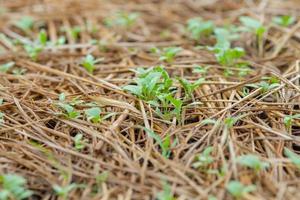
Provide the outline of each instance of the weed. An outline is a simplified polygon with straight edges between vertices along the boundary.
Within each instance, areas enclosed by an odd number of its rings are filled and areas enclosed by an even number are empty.
[[[28,16],[23,16],[21,19],[15,22],[15,26],[16,26],[22,30],[27,33],[33,28],[34,21],[32,17]]]
[[[170,185],[166,182],[163,182],[163,191],[162,191],[158,193],[156,198],[158,199],[156,200],[175,200],[177,199],[173,196]]]
[[[101,109],[98,107],[92,107],[92,108],[85,110],[85,114],[87,117],[88,121],[92,121],[93,123],[97,123],[101,121],[100,112],[101,114]]]
[[[96,67],[95,68],[95,64],[96,64],[102,60],[103,59],[96,59],[90,54],[88,54],[84,59],[81,64],[82,64],[85,69],[90,73],[92,74]]]
[[[139,14],[138,13],[134,13],[118,12],[117,14],[109,18],[106,18],[104,22],[108,27],[120,26],[128,28],[135,24],[139,16]]]
[[[26,179],[25,179],[21,176],[13,174],[2,174],[4,175],[0,175],[0,183],[2,190],[1,188],[0,195],[0,200],[5,200],[12,199],[19,200],[26,199],[32,195],[33,193],[25,187],[26,183]]]
[[[246,155],[239,156],[237,159],[237,162],[242,165],[253,169],[256,171],[254,172],[258,172],[269,167],[269,163],[261,161],[258,156],[250,154]]]
[[[295,22],[296,19],[294,19],[296,18],[288,15],[283,15],[285,16],[278,16],[274,17],[272,21],[276,24],[281,25],[279,26],[287,27]]]
[[[61,93],[59,96],[59,102],[56,104],[67,113],[65,114],[64,114],[67,118],[74,119],[79,117],[80,115],[80,113],[76,111],[75,110],[73,106],[66,102],[65,101],[65,94]]]
[[[300,156],[293,152],[287,148],[285,146],[284,151],[284,155],[289,158],[292,163],[300,170]]]
[[[226,187],[229,193],[236,198],[242,198],[245,194],[255,191],[256,189],[255,185],[250,185],[246,186],[241,183],[238,181],[230,181]]]
[[[32,60],[36,61],[38,56],[40,52],[42,52],[43,49],[42,46],[35,44],[24,44],[24,46],[23,46],[25,50],[29,56]]]
[[[74,138],[74,145],[76,150],[80,150],[84,149],[85,145],[85,141],[83,139],[83,135],[81,134],[76,134],[76,136]]]
[[[182,51],[182,48],[178,47],[167,47],[169,48],[164,48],[162,52],[160,53],[161,55],[159,59],[162,61],[164,61],[169,62],[167,63],[173,62],[174,59],[177,54],[181,51]]]
[[[45,30],[43,28],[39,33],[38,37],[39,41],[39,43],[43,45],[44,47],[46,45],[47,41],[47,34]]]
[[[205,75],[207,73],[208,67],[204,67],[199,65],[195,65],[193,71],[193,73],[197,73]]]
[[[208,146],[210,147],[205,148],[203,152],[196,156],[196,160],[193,164],[192,166],[197,169],[201,169],[206,168],[209,164],[213,163],[214,159],[211,155],[212,151],[213,151],[213,147],[212,146]]]
[[[68,196],[71,191],[79,187],[81,187],[83,186],[75,183],[73,183],[66,186],[62,186],[56,185],[53,186],[53,190],[54,190],[56,194],[64,200],[68,199]]]
[[[179,83],[180,83],[183,88],[185,92],[186,97],[189,96],[187,97],[192,97],[193,95],[194,90],[198,88],[205,80],[205,78],[201,78],[196,81],[193,83],[192,83],[187,80],[183,78],[178,78]]]
[[[191,36],[192,39],[196,40],[200,40],[202,36],[203,37],[208,36],[212,34],[214,29],[214,23],[211,21],[203,21],[203,19],[201,18],[192,18],[194,19],[189,19],[187,23],[187,31],[190,32]]]
[[[82,30],[81,31],[81,27],[77,26],[75,26],[70,29],[70,33],[73,39],[76,40],[79,38],[79,35]]]
[[[290,128],[292,125],[293,120],[296,119],[300,119],[300,114],[296,114],[294,115],[286,115],[283,120],[284,123],[287,128]]]
[[[7,72],[15,65],[15,62],[10,62],[0,65],[0,72],[6,73]]]

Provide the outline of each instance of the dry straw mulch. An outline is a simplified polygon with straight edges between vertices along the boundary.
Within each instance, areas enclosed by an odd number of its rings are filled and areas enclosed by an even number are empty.
[[[84,0],[48,0],[42,1],[26,0],[2,1],[0,3],[1,12],[0,19],[0,64],[14,61],[15,68],[27,70],[20,75],[13,74],[11,70],[6,73],[0,73],[0,97],[4,100],[0,110],[5,115],[0,130],[0,174],[14,173],[26,177],[28,188],[34,192],[34,199],[57,199],[51,186],[56,185],[66,186],[72,183],[85,185],[73,190],[68,194],[68,199],[155,199],[166,183],[170,186],[172,194],[178,199],[206,199],[210,196],[214,196],[218,199],[233,199],[226,189],[229,180],[238,180],[245,185],[256,184],[256,191],[243,196],[247,199],[300,199],[299,191],[300,187],[299,170],[283,153],[285,147],[296,153],[300,151],[300,120],[294,120],[292,128],[287,128],[283,122],[284,116],[299,114],[300,92],[299,82],[300,74],[300,23],[296,22],[289,27],[271,26],[265,36],[263,49],[258,50],[255,37],[247,32],[233,45],[243,47],[246,51],[245,60],[249,61],[252,71],[245,77],[232,76],[224,77],[224,68],[217,63],[212,53],[202,48],[195,48],[198,44],[185,35],[184,28],[188,19],[201,16],[204,20],[212,20],[218,26],[230,23],[239,25],[239,16],[250,16],[263,21],[266,25],[270,24],[273,16],[289,14],[300,20],[300,4],[298,0],[282,0],[242,1],[227,0],[193,1],[189,0],[159,1],[136,0],[126,1],[116,0],[108,1]],[[184,103],[181,121],[160,119],[155,113],[153,107],[122,89],[122,87],[131,83],[136,74],[131,70],[141,67],[149,68],[163,63],[171,77],[183,77],[192,81],[197,80],[202,75],[192,72],[195,65],[208,67],[205,81],[194,93],[194,99]],[[99,123],[92,123],[86,120],[83,113],[87,106],[83,105],[74,106],[82,115],[76,119],[70,119],[58,114],[61,110],[55,105],[61,93],[65,93],[67,101],[71,101],[75,98],[86,103],[95,102],[101,109],[101,115],[113,114]],[[36,60],[31,60],[20,45],[11,41],[35,41],[41,28],[46,30],[49,40],[54,43],[63,34],[66,38],[68,43],[58,46],[49,46],[41,52]],[[136,12],[140,14],[135,24],[129,28],[104,26],[104,18],[114,15],[117,11]],[[264,161],[271,164],[268,168],[256,173],[251,169],[237,164],[236,157],[247,154],[256,154]],[[171,148],[171,155],[168,160],[162,156],[160,146],[140,127],[146,127],[154,131],[162,138],[169,134],[173,143],[177,139],[177,144]],[[245,85],[259,83],[264,76],[277,77],[281,85],[262,94],[258,89],[250,90],[248,95],[241,95]],[[161,48],[179,45],[183,49],[170,64],[158,60],[160,58],[149,50],[153,47]],[[214,162],[204,171],[192,167],[196,156],[209,146],[213,147],[212,155]],[[93,74],[88,73],[81,65],[82,59],[88,54],[92,54],[97,58],[102,58]],[[35,19],[33,29],[26,33],[13,25],[15,21],[28,15]],[[86,145],[80,152],[74,148],[74,136],[79,133],[83,134]],[[227,128],[223,121],[230,116],[243,116],[233,127]],[[96,176],[108,172],[107,180],[96,186]],[[227,170],[224,175],[208,173],[208,169],[213,170],[220,169],[225,166]],[[70,34],[72,28],[78,26],[81,30],[77,39]],[[218,121],[214,125],[200,123],[206,119],[214,119]],[[177,97],[183,98],[183,89],[177,89]],[[202,42],[206,45],[213,43],[209,39]],[[91,43],[92,39],[101,41],[97,44]],[[93,192],[98,186],[98,193]]]

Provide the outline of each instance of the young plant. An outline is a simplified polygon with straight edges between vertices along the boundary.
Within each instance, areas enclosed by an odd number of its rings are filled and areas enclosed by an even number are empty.
[[[163,139],[161,139],[161,137],[153,131],[144,127],[143,128],[149,137],[153,138],[158,144],[160,147],[162,151],[162,156],[167,159],[168,159],[171,154],[171,148],[175,146],[177,142],[176,140],[175,140],[172,145],[171,142],[170,136],[168,133],[167,136]]]
[[[162,61],[165,61],[169,63],[173,62],[174,59],[177,54],[181,51],[182,51],[182,48],[178,47],[167,47],[169,48],[164,48],[159,59]]]
[[[78,118],[80,115],[80,113],[75,110],[73,106],[69,103],[65,102],[65,97],[64,93],[61,93],[59,96],[59,102],[57,104],[60,108],[64,110],[66,114],[64,114],[67,118],[72,119]]]
[[[81,31],[81,27],[77,26],[75,26],[70,29],[70,33],[73,39],[76,40],[79,38],[79,35]]]
[[[300,156],[293,152],[287,148],[285,146],[284,151],[284,155],[289,158],[289,159],[300,171]]]
[[[114,27],[120,26],[128,28],[134,25],[136,22],[139,16],[139,14],[137,13],[133,13],[119,12],[114,16],[113,16],[110,18],[105,19],[105,24],[109,27]]]
[[[186,97],[192,97],[193,95],[194,90],[198,88],[205,80],[205,78],[201,78],[196,81],[193,83],[192,83],[187,80],[183,78],[178,78],[179,83],[180,83],[183,88],[185,92]]]
[[[4,174],[0,175],[0,183],[1,187],[0,194],[0,199],[3,200],[7,200],[12,199],[17,200],[21,200],[29,198],[33,193],[33,192],[27,189],[26,190],[25,184],[26,186],[26,179],[25,179],[21,176],[13,174]]]
[[[92,107],[92,108],[85,110],[85,114],[89,122],[90,121],[94,123],[99,123],[101,120],[101,115],[100,117],[101,111],[102,110],[98,107]]]
[[[187,31],[190,32],[191,36],[191,38],[198,41],[203,37],[204,37],[208,36],[212,34],[214,29],[214,23],[211,21],[203,21],[203,19],[201,18],[192,18],[194,19],[189,19],[187,23]]]
[[[16,26],[22,30],[27,33],[33,28],[34,21],[32,17],[28,16],[24,16],[18,21],[17,21],[14,23],[15,25]]]
[[[214,29],[214,33],[216,40],[215,48],[227,49],[231,47],[231,41],[238,39],[239,37],[238,29],[236,27],[232,26],[222,28],[218,27]]]
[[[42,46],[46,46],[47,42],[47,34],[45,30],[43,28],[39,33],[38,38],[39,42]]]
[[[15,62],[10,62],[0,65],[0,72],[5,73],[9,71],[15,64]]]
[[[79,187],[81,187],[81,186],[75,183],[72,183],[72,184],[65,186],[54,185],[53,188],[54,192],[60,197],[64,200],[67,200],[68,198],[69,193],[73,190]]]
[[[283,15],[285,16],[277,16],[273,18],[273,21],[274,23],[284,27],[287,27],[295,22],[296,19],[294,19],[296,18],[288,15]]]
[[[85,140],[84,142],[83,135],[81,134],[76,134],[76,136],[74,138],[74,145],[76,150],[80,150],[84,149],[85,145]]]
[[[159,192],[157,195],[156,199],[159,200],[175,200],[177,199],[173,196],[170,185],[166,182],[164,182],[163,185],[163,191]]]
[[[245,195],[256,190],[256,189],[255,185],[250,185],[246,186],[241,183],[238,181],[230,181],[226,187],[228,192],[234,197],[238,199],[244,197],[244,195]]]
[[[241,165],[254,169],[254,171],[258,173],[260,171],[269,167],[269,163],[261,161],[258,156],[250,154],[246,155],[243,155],[238,157],[237,159],[237,163],[239,163]]]
[[[193,164],[192,166],[197,169],[201,169],[206,168],[209,164],[213,163],[214,159],[211,155],[212,151],[213,151],[213,147],[212,146],[208,146],[210,147],[205,148],[203,152],[196,156],[196,160]]]
[[[237,116],[235,117],[229,117],[225,118],[224,122],[227,129],[228,128],[232,128],[241,118],[241,116]]]
[[[95,64],[96,64],[102,60],[103,59],[96,59],[90,54],[88,54],[84,59],[81,64],[82,64],[82,65],[88,72],[92,74],[96,67],[95,68]]]
[[[36,61],[39,54],[42,52],[43,48],[43,47],[38,44],[26,44],[23,46],[25,50],[29,56],[33,61]]]
[[[195,65],[193,71],[193,73],[198,73],[204,75],[207,73],[208,69],[208,67],[204,67],[199,65]]]
[[[287,128],[290,128],[292,125],[293,120],[296,119],[300,119],[300,114],[296,114],[294,115],[286,115],[283,120],[284,123]]]

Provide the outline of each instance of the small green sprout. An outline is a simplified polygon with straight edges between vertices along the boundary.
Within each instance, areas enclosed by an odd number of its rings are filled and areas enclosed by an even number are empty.
[[[187,29],[191,34],[191,38],[195,40],[200,40],[202,36],[203,37],[208,36],[212,34],[214,29],[214,23],[211,21],[203,21],[203,19],[201,18],[192,18],[194,19],[189,19],[187,23]]]
[[[159,200],[175,200],[177,199],[173,196],[170,185],[166,182],[163,182],[163,191],[159,192],[157,195],[156,199]]]
[[[250,154],[248,155],[244,155],[240,156],[237,158],[237,162],[241,165],[251,168],[255,170],[255,172],[258,172],[269,167],[269,163],[261,161],[258,156]]]
[[[240,120],[241,116],[236,116],[238,117],[231,117],[225,118],[224,122],[226,127],[229,128],[233,127],[237,122],[238,121]]]
[[[73,39],[76,40],[77,40],[81,31],[81,27],[77,26],[75,26],[70,29],[70,33]]]
[[[6,73],[8,71],[15,65],[15,62],[10,62],[0,65],[0,72]]]
[[[98,107],[92,107],[92,108],[85,110],[85,114],[87,117],[88,121],[92,121],[93,123],[97,123],[101,121],[100,113],[101,115],[101,109]]]
[[[283,120],[284,123],[287,128],[290,128],[292,125],[293,120],[296,119],[300,119],[300,114],[296,114],[294,115],[286,115]]]
[[[289,158],[292,163],[300,170],[300,156],[293,152],[287,148],[285,146],[284,151],[284,155]]]
[[[15,22],[15,25],[22,30],[27,33],[28,32],[33,28],[34,21],[32,17],[28,16],[25,16],[23,17],[18,21]]]
[[[215,48],[227,49],[231,47],[231,41],[238,39],[240,37],[238,31],[238,29],[234,26],[229,26],[222,28],[218,27],[214,29],[214,34],[216,38],[216,41]]]
[[[159,59],[162,61],[164,61],[169,62],[167,63],[173,62],[174,59],[177,54],[181,51],[182,51],[182,48],[178,47],[167,47],[169,48],[164,48]]]
[[[69,185],[62,187],[64,186],[54,185],[53,188],[54,192],[60,197],[64,200],[67,200],[68,198],[69,193],[73,190],[79,187],[80,187],[82,186],[75,183],[73,183]]]
[[[120,26],[128,28],[135,24],[139,16],[139,14],[138,13],[134,13],[118,12],[117,14],[109,18],[106,18],[104,22],[108,27],[116,27]]]
[[[224,66],[233,67],[238,63],[239,59],[243,57],[245,54],[245,52],[243,48],[237,47],[235,48],[228,48],[223,49],[219,48],[214,48],[215,55],[217,60],[220,64]]]
[[[66,39],[65,36],[60,36],[57,40],[55,44],[58,45],[62,45],[66,43]]]
[[[12,73],[17,76],[22,75],[24,75],[25,74],[27,70],[23,68],[16,68],[14,69],[13,69]]]
[[[193,73],[197,73],[205,75],[207,73],[208,67],[204,67],[199,65],[195,65],[193,71]]]
[[[187,80],[183,78],[178,78],[179,83],[180,83],[184,90],[185,91],[185,95],[189,97],[192,97],[193,95],[194,90],[198,88],[205,80],[205,78],[201,78],[196,81],[193,83],[191,83]]]
[[[177,119],[179,122],[181,118],[182,107],[183,103],[182,100],[178,99],[176,99],[170,94],[166,96],[166,99],[175,107],[174,111]]]
[[[96,59],[90,54],[88,54],[84,59],[81,64],[82,64],[82,65],[88,72],[92,74],[96,67],[95,68],[95,64],[96,64],[103,59]]]
[[[43,28],[39,33],[38,37],[39,41],[39,43],[43,45],[44,47],[46,45],[47,41],[47,34],[45,30]]]
[[[29,44],[25,44],[24,47],[25,50],[29,56],[32,60],[36,61],[39,54],[40,53],[42,52],[43,48],[39,45],[35,44],[31,45]]]
[[[4,175],[0,175],[0,184],[1,188],[0,193],[0,199],[3,200],[10,200],[8,199],[20,200],[29,198],[33,193],[33,192],[27,189],[26,190],[25,184],[26,186],[26,179],[25,179],[21,176],[13,174],[2,174]]]
[[[199,168],[201,169],[206,168],[209,164],[213,163],[214,159],[211,155],[212,151],[213,151],[213,147],[212,146],[208,146],[210,147],[205,148],[203,152],[196,156],[196,161],[192,164],[193,168],[199,169]]]
[[[171,148],[175,146],[177,142],[176,140],[175,140],[172,145],[171,142],[170,136],[168,133],[167,136],[163,139],[161,139],[161,137],[153,131],[144,127],[143,128],[149,137],[153,138],[158,144],[160,147],[162,151],[162,156],[167,159],[168,158],[170,157],[171,153]]]
[[[85,141],[83,139],[83,134],[76,134],[76,136],[74,138],[74,145],[76,150],[80,150],[84,149],[85,145]]]
[[[281,26],[286,27],[287,27],[295,22],[296,19],[294,19],[296,18],[288,15],[283,15],[285,16],[277,16],[273,18],[273,22]]]
[[[245,195],[256,190],[256,189],[255,185],[250,185],[246,186],[241,183],[238,181],[230,181],[226,187],[228,192],[234,197],[238,199],[243,197]]]
[[[65,94],[63,93],[62,92],[59,96],[59,103],[58,101],[57,105],[66,112],[65,116],[70,119],[74,119],[79,117],[80,115],[80,113],[76,111],[75,110],[73,106],[68,103],[65,102]]]
[[[103,172],[97,175],[96,176],[96,182],[98,186],[101,186],[102,183],[106,182],[109,176],[109,171],[103,171]]]

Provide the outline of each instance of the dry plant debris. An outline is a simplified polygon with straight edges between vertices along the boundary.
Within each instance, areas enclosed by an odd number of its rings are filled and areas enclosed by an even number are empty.
[[[49,1],[19,0],[1,0],[0,8],[0,199],[125,199],[153,199],[164,200],[179,199],[300,199],[300,86],[300,5],[298,0],[198,0],[151,1],[141,0],[84,0],[53,0]]]

